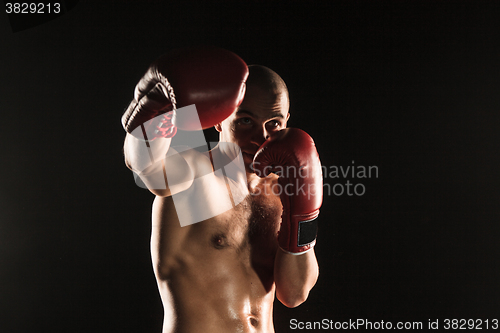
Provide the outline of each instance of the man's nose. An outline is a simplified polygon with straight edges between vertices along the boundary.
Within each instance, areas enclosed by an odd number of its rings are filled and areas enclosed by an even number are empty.
[[[268,139],[270,135],[266,129],[264,125],[260,126],[258,126],[252,134],[251,141],[251,142],[259,147]]]

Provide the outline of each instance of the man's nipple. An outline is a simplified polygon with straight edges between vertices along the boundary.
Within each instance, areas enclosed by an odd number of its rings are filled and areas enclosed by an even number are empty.
[[[212,236],[211,242],[213,246],[217,249],[223,249],[229,245],[227,239],[227,237],[223,234],[216,234]]]

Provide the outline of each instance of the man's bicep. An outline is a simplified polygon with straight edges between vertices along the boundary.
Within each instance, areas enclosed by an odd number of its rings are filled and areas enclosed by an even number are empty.
[[[174,148],[170,147],[167,155],[162,159],[142,171],[138,175],[149,190],[154,194],[161,197],[167,197],[181,192],[187,190],[192,184],[195,176],[197,165],[193,162],[201,160],[196,158],[191,155],[196,154],[200,154],[191,150],[179,152]]]

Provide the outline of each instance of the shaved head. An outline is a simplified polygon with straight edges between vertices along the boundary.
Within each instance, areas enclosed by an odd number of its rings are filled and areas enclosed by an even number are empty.
[[[282,95],[286,99],[287,103],[287,112],[289,105],[289,99],[288,90],[286,85],[284,81],[277,73],[270,69],[264,66],[258,65],[248,65],[249,71],[249,75],[246,84],[248,89],[258,89],[267,93],[277,96]]]
[[[255,154],[263,143],[273,134],[287,127],[287,122],[290,116],[289,107],[288,90],[284,81],[279,75],[267,67],[256,65],[249,66],[249,74],[246,84],[246,89],[243,101],[233,114],[220,123],[215,125],[215,129],[220,133],[220,142],[236,143],[241,149],[247,172],[251,173],[250,165],[252,162]],[[225,146],[218,146],[220,150]]]
[[[249,74],[247,84],[255,84],[266,90],[274,90],[287,89],[285,83],[281,77],[275,72],[267,67],[259,65],[248,65],[249,70]]]

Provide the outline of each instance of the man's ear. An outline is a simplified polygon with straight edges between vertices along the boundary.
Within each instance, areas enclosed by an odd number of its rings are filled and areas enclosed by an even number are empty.
[[[290,113],[287,113],[287,115],[285,121],[285,127],[287,127],[287,123],[290,117]]]
[[[223,131],[222,130],[221,123],[219,123],[214,126],[214,127],[219,133]]]

